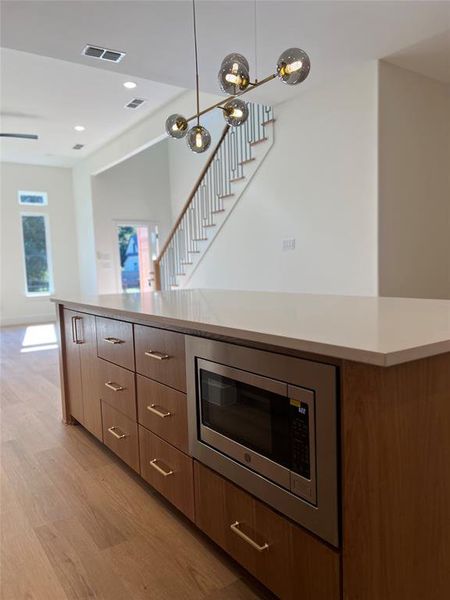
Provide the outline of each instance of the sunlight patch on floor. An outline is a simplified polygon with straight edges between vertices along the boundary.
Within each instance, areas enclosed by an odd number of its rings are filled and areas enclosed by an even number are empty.
[[[51,323],[52,324],[32,325],[26,327],[22,343],[21,353],[53,349],[58,348],[55,324]]]

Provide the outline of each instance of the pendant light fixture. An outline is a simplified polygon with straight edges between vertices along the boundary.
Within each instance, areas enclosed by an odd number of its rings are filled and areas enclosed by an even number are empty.
[[[306,52],[299,48],[289,48],[281,54],[276,64],[276,73],[269,75],[260,81],[256,79],[251,82],[249,64],[247,60],[242,54],[235,52],[228,54],[223,60],[219,69],[218,78],[220,89],[231,97],[200,111],[199,100],[199,78],[195,0],[192,0],[196,88],[196,114],[187,119],[183,116],[178,114],[171,115],[167,118],[165,126],[167,134],[176,139],[187,136],[187,144],[193,152],[202,153],[209,148],[211,141],[211,136],[208,130],[200,124],[200,117],[216,108],[220,108],[223,112],[225,121],[231,126],[236,127],[242,125],[247,119],[249,113],[247,103],[240,99],[241,96],[277,77],[284,83],[288,85],[298,85],[306,79],[310,71],[310,60]],[[256,1],[255,3],[255,65],[256,63]],[[188,122],[196,120],[196,124],[189,130]]]

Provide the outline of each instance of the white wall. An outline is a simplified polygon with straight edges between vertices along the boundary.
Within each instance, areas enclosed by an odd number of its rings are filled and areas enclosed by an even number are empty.
[[[164,140],[114,167],[92,178],[92,189],[95,242],[97,261],[97,277],[98,293],[121,293],[117,276],[119,267],[118,262],[116,221],[152,221],[158,223],[161,243],[163,243],[172,224],[172,217],[170,199],[168,145],[168,140]]]
[[[189,287],[222,288],[339,294],[377,295],[377,66],[374,61],[346,77],[296,96],[293,100],[275,107],[275,142],[265,161],[189,282]],[[296,238],[296,251],[282,252],[282,238]]]
[[[55,319],[55,310],[48,297],[27,297],[25,293],[25,275],[20,214],[36,212],[49,214],[50,240],[53,268],[54,294],[61,296],[72,296],[79,292],[79,280],[77,246],[72,187],[72,177],[71,170],[66,168],[44,167],[10,163],[1,163],[1,325],[7,325],[47,321]],[[17,194],[19,190],[43,191],[48,193],[48,207],[25,207],[18,204]]]
[[[95,251],[95,235],[94,231],[91,180],[91,176],[122,161],[123,159],[135,154],[164,138],[164,126],[165,120],[171,113],[178,113],[190,116],[195,113],[195,96],[193,92],[186,92],[164,107],[156,111],[110,142],[75,165],[73,169],[73,182],[79,253],[80,283],[82,294],[95,294],[97,283]],[[201,108],[217,101],[219,97],[209,94],[201,94]]]
[[[388,296],[440,298],[450,298],[450,86],[390,64],[381,62],[379,68],[379,206],[380,215],[379,238],[380,294]]]

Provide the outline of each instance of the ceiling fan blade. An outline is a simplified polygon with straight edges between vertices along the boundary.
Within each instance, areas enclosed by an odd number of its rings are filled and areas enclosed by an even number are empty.
[[[5,133],[0,133],[0,137],[14,138],[25,139],[31,139],[35,140],[39,139],[39,136],[35,134],[25,134]]]

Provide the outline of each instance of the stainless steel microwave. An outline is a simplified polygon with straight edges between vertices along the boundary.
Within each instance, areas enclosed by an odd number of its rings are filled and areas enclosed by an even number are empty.
[[[335,546],[339,545],[337,494],[337,387],[336,366],[222,342],[186,336],[188,378],[189,428],[190,451],[193,456]]]

